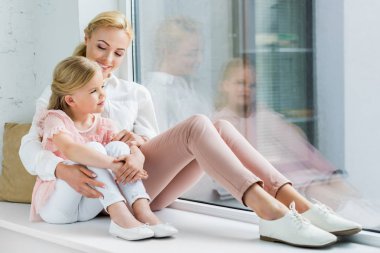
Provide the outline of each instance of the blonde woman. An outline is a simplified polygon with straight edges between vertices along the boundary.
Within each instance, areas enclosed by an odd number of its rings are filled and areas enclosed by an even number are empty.
[[[197,22],[188,17],[179,16],[167,19],[160,23],[155,35],[154,45],[155,57],[154,71],[150,72],[142,82],[148,89],[151,93],[155,109],[158,124],[160,131],[164,131],[192,115],[199,113],[209,115],[211,111],[211,107],[209,101],[204,97],[204,92],[200,92],[200,88],[207,88],[202,86],[200,81],[195,78],[196,72],[201,63],[202,57],[202,43],[201,32]]]
[[[260,218],[260,237],[265,240],[285,242],[296,246],[321,247],[335,243],[338,238],[331,233],[340,234],[356,233],[361,230],[360,226],[337,217],[320,205],[314,205],[303,197],[291,186],[291,182],[282,175],[252,147],[234,127],[226,121],[218,121],[214,124],[204,115],[195,115],[158,135],[153,105],[149,92],[143,86],[116,78],[112,73],[120,65],[132,38],[130,27],[123,15],[117,12],[106,12],[98,15],[91,21],[85,30],[85,41],[78,52],[97,63],[102,68],[105,90],[108,95],[102,115],[115,120],[124,129],[112,139],[137,145],[145,157],[143,168],[149,176],[144,182],[145,188],[151,199],[150,206],[152,210],[159,210],[167,206],[196,183],[205,172],[229,191],[236,199],[255,211]],[[63,164],[60,158],[42,149],[35,121],[29,134],[23,138],[20,154],[22,161],[31,174],[37,174],[44,179],[61,178],[86,197],[100,197],[101,193],[89,186],[100,186],[104,184],[91,177],[92,173],[80,166]],[[116,173],[118,180],[129,182],[136,179],[132,172],[138,157],[131,156]],[[39,100],[36,115],[45,107],[50,94],[48,87]],[[308,217],[312,223],[305,221],[304,216]]]

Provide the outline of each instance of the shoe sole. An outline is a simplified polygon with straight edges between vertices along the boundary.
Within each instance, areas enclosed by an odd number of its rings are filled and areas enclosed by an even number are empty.
[[[353,228],[355,229],[343,230],[344,231],[329,232],[337,236],[348,236],[353,235],[360,232],[363,229],[357,228]]]
[[[135,238],[130,238],[121,236],[116,234],[111,233],[109,233],[113,236],[117,238],[118,238],[129,241],[136,241],[145,240],[151,238],[155,237],[153,236],[155,235],[150,236]]]
[[[275,242],[277,242],[287,244],[293,246],[307,248],[320,248],[327,247],[331,245],[336,243],[336,241],[331,242],[323,245],[308,245],[296,244],[292,243],[277,239],[269,237],[264,236],[260,236],[260,239],[264,241]]]

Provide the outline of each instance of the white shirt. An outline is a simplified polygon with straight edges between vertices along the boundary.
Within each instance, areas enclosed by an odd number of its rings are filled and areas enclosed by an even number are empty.
[[[209,116],[211,111],[209,104],[205,98],[195,90],[194,84],[186,80],[180,76],[176,76],[162,72],[151,72],[147,79],[143,84],[147,87],[152,95],[157,117],[159,129],[162,131],[166,130],[181,121],[195,114],[201,113]]]
[[[101,116],[114,120],[120,129],[126,129],[139,135],[151,138],[155,136],[158,132],[158,128],[156,118],[150,93],[144,86],[131,82],[119,79],[113,75],[105,80],[105,89],[107,96],[104,111]],[[55,179],[55,171],[57,164],[64,160],[54,155],[52,152],[42,149],[41,142],[37,125],[41,113],[47,108],[51,93],[51,89],[48,85],[36,102],[36,110],[29,133],[22,138],[19,154],[22,162],[24,166],[30,174],[37,175],[43,180],[51,180]]]

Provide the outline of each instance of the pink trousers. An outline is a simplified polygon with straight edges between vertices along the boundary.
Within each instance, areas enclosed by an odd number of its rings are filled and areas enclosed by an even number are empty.
[[[145,157],[144,169],[149,173],[149,178],[143,182],[152,200],[151,205],[151,210],[158,210],[167,206],[189,189],[198,181],[205,172],[232,194],[238,201],[242,202],[242,197],[249,187],[255,183],[262,185],[266,191],[275,196],[280,187],[290,182],[250,145],[247,141],[228,121],[220,120],[213,123],[204,115],[195,115],[153,138],[140,147]]]

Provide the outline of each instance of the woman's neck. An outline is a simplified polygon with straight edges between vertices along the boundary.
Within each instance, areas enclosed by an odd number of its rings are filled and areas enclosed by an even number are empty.
[[[240,106],[236,105],[227,105],[227,109],[228,108],[232,111],[236,113],[239,117],[246,118],[250,116],[251,114],[255,109],[253,105]]]
[[[69,110],[67,113],[74,123],[75,127],[79,129],[80,130],[85,130],[91,127],[93,123],[94,119],[94,115],[90,113],[82,113],[76,112],[72,110]]]

